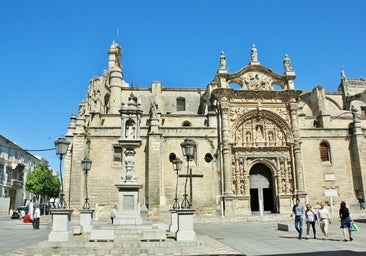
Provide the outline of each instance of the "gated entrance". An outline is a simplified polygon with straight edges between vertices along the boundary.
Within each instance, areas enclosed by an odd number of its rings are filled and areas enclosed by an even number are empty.
[[[274,197],[271,171],[266,165],[262,164],[256,164],[251,168],[250,173],[250,203],[252,212],[274,212]]]

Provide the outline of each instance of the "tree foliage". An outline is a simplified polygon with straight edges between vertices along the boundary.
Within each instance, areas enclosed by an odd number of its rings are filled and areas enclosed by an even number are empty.
[[[41,197],[46,198],[57,197],[59,193],[61,184],[57,176],[53,176],[47,165],[44,163],[40,163],[32,172],[28,174],[27,179],[25,186],[26,190],[36,195],[37,198]]]

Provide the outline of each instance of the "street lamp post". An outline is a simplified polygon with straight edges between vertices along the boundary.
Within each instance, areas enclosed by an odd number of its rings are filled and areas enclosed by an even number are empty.
[[[84,176],[85,194],[85,201],[83,205],[83,209],[90,209],[90,206],[88,200],[89,200],[88,195],[87,178],[88,172],[91,168],[92,162],[87,156],[81,161],[82,170],[84,171]]]
[[[60,161],[60,170],[61,187],[60,200],[59,204],[60,202],[59,208],[65,209],[67,207],[66,203],[64,199],[63,183],[62,168],[62,161],[64,157],[67,153],[68,147],[70,143],[65,137],[61,137],[61,138],[54,142],[56,151],[56,153],[59,157]]]
[[[187,165],[187,173],[185,183],[184,194],[184,198],[181,205],[181,208],[185,209],[189,209],[192,205],[192,173],[190,173],[190,165],[189,167],[190,160],[192,160],[194,156],[196,148],[196,143],[192,140],[188,138],[187,138],[180,144],[181,146],[183,155],[186,157]],[[190,177],[190,197],[191,201],[190,203],[187,197],[187,187],[188,177]]]
[[[182,161],[177,157],[172,162],[173,164],[173,168],[176,173],[176,185],[175,196],[174,200],[173,209],[177,209],[179,208],[178,197],[177,198],[178,182],[179,172],[181,169],[182,165]]]

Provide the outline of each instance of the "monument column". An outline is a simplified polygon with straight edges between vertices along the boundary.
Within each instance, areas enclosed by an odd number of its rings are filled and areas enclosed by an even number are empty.
[[[120,213],[115,219],[114,224],[142,224],[142,219],[140,215],[140,211],[139,190],[143,187],[137,181],[135,170],[135,149],[141,146],[142,143],[140,137],[140,126],[142,111],[141,105],[137,98],[131,93],[127,104],[122,104],[120,111],[122,123],[121,128],[121,136],[118,141],[124,150],[125,158],[125,170],[122,174],[121,183],[115,185],[118,190],[119,205]]]

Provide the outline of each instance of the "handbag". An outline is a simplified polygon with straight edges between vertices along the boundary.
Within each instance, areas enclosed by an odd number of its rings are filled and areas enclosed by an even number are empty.
[[[352,221],[350,228],[351,231],[355,232],[359,231],[359,227],[354,223]]]
[[[312,212],[314,217],[314,221],[317,221],[318,219],[317,215],[312,209],[311,212]]]

